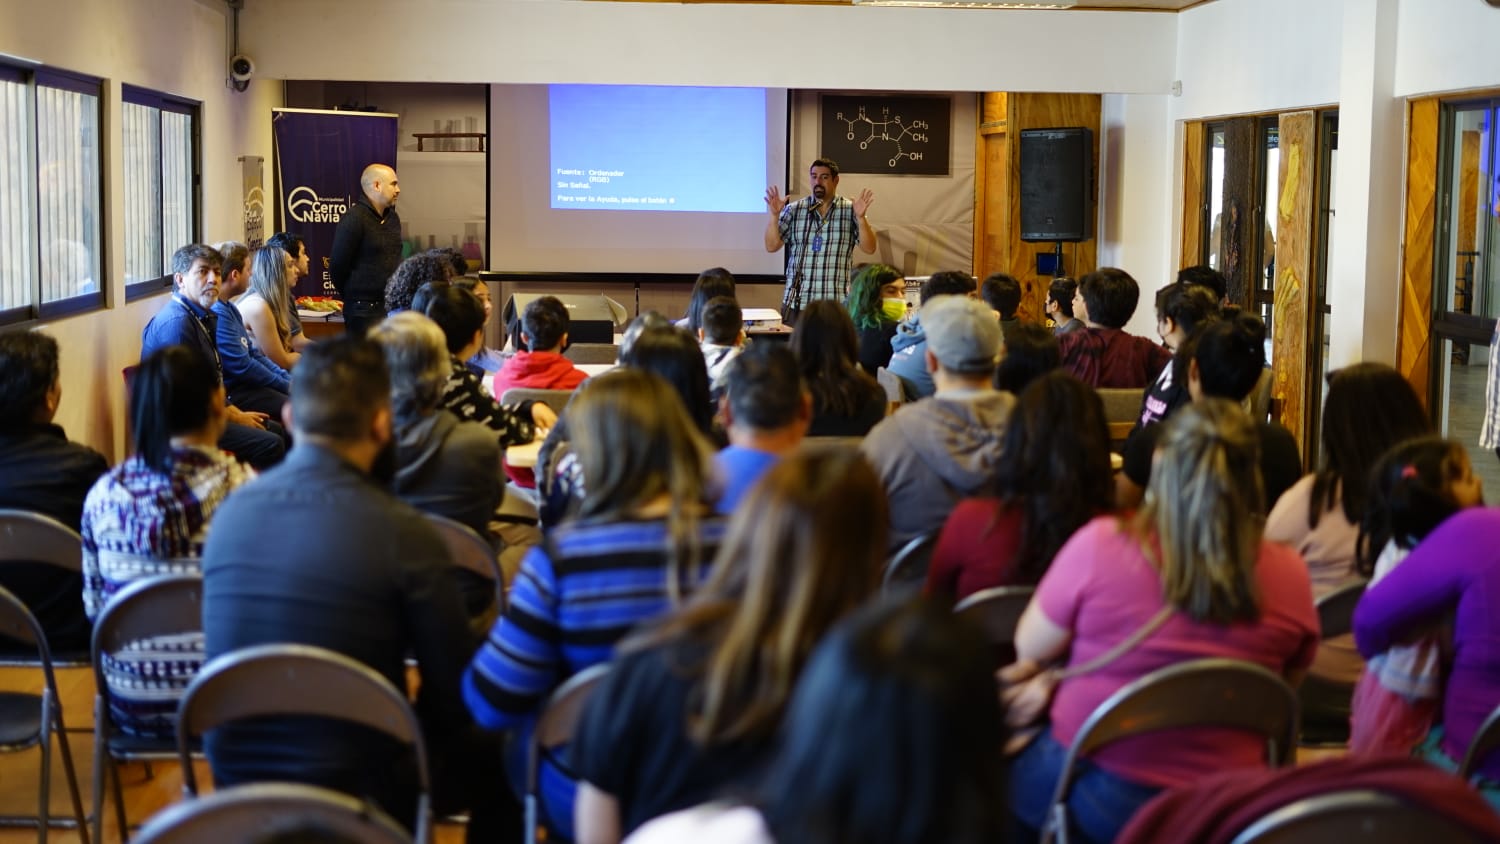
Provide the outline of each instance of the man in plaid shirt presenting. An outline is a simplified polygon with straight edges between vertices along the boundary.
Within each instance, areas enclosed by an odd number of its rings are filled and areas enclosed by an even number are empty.
[[[786,288],[783,299],[783,322],[791,327],[807,303],[820,299],[844,299],[852,268],[852,253],[856,245],[866,254],[874,254],[877,247],[876,236],[866,216],[875,196],[866,188],[854,200],[836,195],[839,178],[838,165],[832,160],[820,158],[814,161],[809,170],[810,195],[794,202],[782,197],[777,186],[768,187],[765,199],[771,215],[764,236],[766,251],[774,252],[786,245]]]

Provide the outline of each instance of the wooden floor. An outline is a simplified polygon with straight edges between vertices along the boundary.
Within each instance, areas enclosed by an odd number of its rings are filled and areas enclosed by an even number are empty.
[[[70,668],[58,670],[58,685],[85,813],[91,813],[92,797],[93,707],[94,685],[91,670]],[[135,828],[163,807],[181,799],[180,767],[174,762],[154,762],[150,778],[142,764],[129,764],[121,767],[128,822]],[[0,815],[35,815],[38,800],[39,752],[35,749],[18,753],[0,754]],[[73,817],[59,750],[55,742],[50,810],[55,819]],[[0,690],[38,692],[42,686],[40,671],[20,668],[0,668]],[[0,828],[0,844],[17,844],[36,841],[37,833],[34,824],[28,827]],[[436,844],[462,844],[464,828],[443,822],[436,827]],[[112,803],[106,803],[104,842],[121,842]],[[82,840],[74,829],[52,828],[48,841],[72,844]],[[199,762],[196,774],[200,783],[212,782],[205,763]]]

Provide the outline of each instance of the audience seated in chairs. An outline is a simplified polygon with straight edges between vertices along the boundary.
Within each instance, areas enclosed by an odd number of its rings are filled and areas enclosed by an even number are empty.
[[[995,311],[1004,335],[1008,338],[1010,331],[1021,324],[1017,313],[1022,299],[1021,284],[1013,277],[1004,273],[994,273],[984,279],[979,286],[979,298]]]
[[[451,265],[443,258],[424,252],[412,255],[401,262],[387,282],[384,293],[386,310],[389,314],[411,309],[414,297],[418,290],[427,283],[436,281],[447,282],[451,280]]]
[[[282,406],[287,402],[290,380],[289,372],[269,359],[251,339],[239,310],[233,300],[246,292],[249,283],[248,250],[242,243],[226,242],[214,246],[224,258],[219,297],[213,304],[212,311],[217,316],[216,343],[228,401],[239,407],[264,413],[279,421]]]
[[[1122,269],[1106,267],[1087,274],[1079,280],[1073,304],[1074,315],[1085,323],[1083,329],[1061,334],[1059,340],[1063,367],[1076,377],[1093,387],[1143,388],[1151,382],[1171,358],[1170,352],[1146,338],[1128,334],[1122,330],[1135,311],[1139,298],[1139,287],[1134,278]]]
[[[1414,389],[1398,371],[1381,363],[1359,363],[1334,372],[1329,378],[1321,428],[1321,468],[1295,482],[1270,511],[1265,527],[1267,539],[1292,547],[1302,556],[1310,570],[1315,599],[1362,579],[1355,567],[1358,527],[1365,516],[1371,471],[1382,454],[1404,440],[1433,433],[1432,425]],[[1364,666],[1351,637],[1339,637],[1322,643],[1309,675],[1345,689],[1358,681]],[[1344,722],[1348,714],[1346,699],[1316,702],[1316,708],[1303,712],[1304,724],[1312,718]]]
[[[493,730],[513,730],[511,769],[519,772],[533,721],[548,694],[571,675],[611,658],[615,645],[637,623],[663,615],[702,581],[725,528],[708,506],[709,447],[692,423],[670,383],[649,372],[627,366],[588,380],[568,407],[568,425],[574,435],[573,450],[588,485],[576,518],[555,528],[524,558],[507,608],[465,674],[464,697],[477,722]],[[574,784],[551,763],[542,766],[541,793],[548,827],[571,838]],[[693,344],[690,348],[702,373],[702,358]],[[667,329],[689,341],[686,332]]]
[[[680,611],[621,645],[622,652],[589,702],[571,757],[582,782],[575,814],[579,842],[613,844],[652,817],[694,806],[752,784],[770,757],[793,686],[809,654],[832,626],[874,594],[883,547],[885,504],[872,470],[854,448],[834,447],[794,453],[769,470],[736,513],[710,579]]]
[[[1097,392],[1060,370],[1035,380],[1019,397],[1006,428],[991,495],[961,501],[944,524],[927,574],[926,591],[952,602],[989,587],[1037,584],[1064,543],[1084,524],[1112,509],[1114,492],[1108,433]]]
[[[498,373],[509,358],[508,354],[483,344],[466,362],[467,367],[478,377],[483,378],[485,374]],[[461,273],[452,277],[452,286],[473,293],[481,302],[484,308],[485,326],[489,325],[493,309],[491,294],[488,284],[476,278],[466,276]],[[418,297],[413,297],[413,309],[422,312],[426,306],[418,307]],[[493,393],[498,397],[502,393],[497,390]],[[519,347],[512,351],[520,351]]]
[[[475,422],[463,421],[437,407],[452,368],[441,329],[430,319],[412,310],[394,314],[372,327],[367,337],[381,348],[390,374],[396,466],[392,489],[396,496],[419,510],[444,516],[466,526],[495,546],[497,539],[488,528],[503,500],[505,488],[501,467],[501,451],[491,430]],[[494,583],[456,565],[450,570],[460,589],[469,619],[494,619]],[[478,632],[482,634],[489,626],[484,623]]]
[[[521,340],[526,344],[526,349],[517,350],[504,364],[494,379],[494,395],[503,396],[506,390],[517,387],[544,389],[573,390],[589,376],[563,355],[569,339],[570,320],[566,307],[554,296],[543,296],[528,303],[523,311]]]
[[[1019,662],[1001,672],[1011,682],[1037,674],[1047,663],[1086,667],[1083,673],[1062,678],[1050,703],[1038,696],[1010,701],[1009,719],[1014,727],[1033,723],[1043,707],[1050,709],[1050,725],[1014,760],[1010,805],[1020,824],[1034,833],[1042,827],[1067,749],[1087,717],[1107,698],[1133,680],[1184,660],[1218,656],[1254,662],[1295,682],[1310,663],[1317,644],[1318,625],[1306,569],[1294,551],[1261,539],[1258,517],[1260,493],[1254,427],[1240,408],[1226,400],[1206,400],[1182,409],[1167,422],[1160,441],[1162,451],[1145,504],[1133,518],[1101,517],[1089,523],[1064,545],[1040,583],[1015,635]],[[1164,788],[1179,785],[1218,769],[1263,765],[1263,745],[1257,736],[1221,730],[1170,730],[1122,740],[1098,751],[1070,790],[1068,809],[1080,841],[1110,842],[1139,806]],[[1124,642],[1127,649],[1100,665],[1088,665]]]
[[[1356,610],[1354,631],[1360,652],[1368,658],[1382,654],[1448,618],[1453,618],[1453,660],[1442,692],[1441,725],[1433,727],[1416,751],[1419,756],[1452,772],[1500,698],[1500,658],[1492,644],[1500,634],[1500,547],[1495,540],[1500,534],[1500,508],[1473,506],[1449,517],[1412,549],[1405,560],[1368,589]],[[1493,754],[1478,767],[1480,789],[1491,804],[1500,809],[1500,755]]]
[[[210,309],[218,299],[222,258],[216,250],[201,244],[190,244],[178,249],[171,258],[175,289],[173,294],[147,324],[142,333],[142,359],[167,346],[184,345],[219,367],[217,354],[217,316]],[[266,412],[237,407],[231,400],[227,406],[228,424],[219,446],[259,470],[274,466],[284,457],[289,442],[281,423]]]
[[[483,387],[479,379],[464,363],[482,346],[485,312],[482,303],[473,293],[445,284],[431,287],[431,298],[426,304],[425,314],[442,329],[450,356],[450,373],[441,401],[441,406],[462,420],[478,422],[495,431],[502,447],[532,442],[537,428],[548,428],[556,423],[556,415],[544,403],[524,402],[513,407],[500,405]]]
[[[977,631],[928,601],[875,604],[840,623],[817,647],[802,673],[785,716],[785,737],[759,788],[741,798],[668,815],[647,823],[629,840],[634,844],[790,844],[794,842],[866,842],[870,844],[923,844],[927,842],[994,842],[1007,840],[1002,821],[1004,727],[996,714],[994,684],[988,649]]]
[[[789,341],[798,359],[806,385],[812,398],[812,417],[807,436],[822,437],[862,437],[887,414],[887,401],[884,391],[871,375],[863,371],[858,362],[858,341],[852,321],[843,307],[829,300],[819,300],[806,304]]]
[[[1077,281],[1064,276],[1060,276],[1053,279],[1049,285],[1047,300],[1045,306],[1045,312],[1051,324],[1054,335],[1059,337],[1064,334],[1084,329],[1084,323],[1075,316],[1073,305],[1077,289]]]
[[[91,620],[97,618],[113,595],[135,581],[162,575],[198,573],[209,524],[227,496],[254,476],[252,471],[216,446],[226,421],[224,391],[216,368],[183,346],[168,346],[145,359],[136,374],[130,395],[134,455],[98,479],[85,502],[82,525],[85,608]],[[103,665],[113,723],[127,735],[161,739],[173,738],[178,700],[204,659],[202,631],[135,643],[112,654]]]
[[[901,379],[904,393],[910,401],[931,396],[936,389],[926,364],[927,332],[920,309],[916,313],[907,318],[897,326],[891,343],[892,351],[887,368]],[[919,293],[919,308],[923,308],[937,297],[954,295],[976,298],[977,283],[969,273],[962,271],[939,271],[931,275],[921,286]]]
[[[105,457],[92,449],[69,441],[63,429],[52,422],[62,397],[59,375],[59,348],[56,340],[46,334],[25,330],[0,332],[0,508],[39,513],[78,531],[86,495],[97,479],[109,468]],[[22,562],[0,565],[0,585],[14,593],[40,621],[54,655],[88,652],[91,627],[82,603],[82,575],[40,562]],[[34,649],[27,647],[24,652],[34,657]]]
[[[1199,284],[1175,282],[1158,290],[1155,299],[1157,330],[1165,346],[1175,354],[1183,348],[1183,344],[1202,327],[1219,318],[1220,311],[1218,297],[1211,289]],[[1185,372],[1178,373],[1179,361],[1175,357],[1166,363],[1143,395],[1141,411],[1131,431],[1132,436],[1145,426],[1163,421],[1173,412],[1191,400]]]
[[[286,462],[230,496],[216,513],[203,554],[205,634],[208,658],[255,645],[281,643],[320,646],[362,662],[401,690],[408,690],[406,657],[414,656],[421,683],[415,703],[434,762],[434,806],[439,815],[470,808],[469,841],[489,841],[498,836],[508,808],[517,827],[520,807],[508,802],[496,765],[500,746],[474,729],[459,692],[462,669],[473,648],[459,594],[448,573],[452,564],[440,539],[419,512],[393,497],[381,484],[391,470],[391,386],[380,347],[368,341],[344,338],[311,344],[293,374],[290,419],[298,441]],[[417,784],[412,762],[398,742],[361,727],[318,719],[280,718],[229,725],[209,733],[206,748],[217,786],[272,780],[303,782],[370,798],[411,829]]]
[[[1387,453],[1374,468],[1357,545],[1356,568],[1375,584],[1391,573],[1408,553],[1446,520],[1463,509],[1481,505],[1484,492],[1461,443],[1433,436],[1404,441]],[[1446,626],[1413,642],[1400,644],[1370,658],[1356,687],[1351,708],[1349,751],[1354,754],[1391,753],[1409,754],[1426,738],[1438,715],[1446,662],[1452,659],[1452,635]]]
[[[1205,325],[1186,340],[1174,363],[1193,400],[1220,398],[1242,403],[1255,387],[1265,368],[1264,348],[1265,326],[1259,317],[1242,311]],[[1259,444],[1259,465],[1263,494],[1263,507],[1271,509],[1295,481],[1301,470],[1301,460],[1295,438],[1280,425],[1262,420],[1252,420]],[[1161,432],[1160,423],[1146,426],[1131,436],[1126,444],[1123,469],[1118,478],[1116,496],[1121,510],[1137,506],[1153,472],[1154,455]]]
[[[922,311],[928,336],[926,360],[938,388],[932,397],[905,406],[874,427],[861,446],[879,474],[890,503],[892,520],[889,548],[893,551],[917,536],[937,530],[961,498],[983,492],[991,487],[1014,397],[990,386],[1002,349],[1001,330],[991,310],[981,302],[952,295],[936,299]]]
[[[716,506],[720,513],[728,514],[734,511],[763,474],[802,443],[809,423],[811,399],[802,381],[795,355],[781,343],[759,343],[735,358],[727,372],[727,392],[720,405],[730,444],[715,455],[714,465],[721,490]]]
[[[295,302],[296,296],[296,289],[299,279],[308,275],[310,271],[310,257],[303,239],[295,233],[283,231],[278,232],[267,239],[265,245],[279,248],[286,252],[291,261],[288,272],[287,285],[290,292],[287,312],[289,327],[289,347],[292,351],[300,353],[311,341],[304,332]]]
[[[702,271],[695,281],[690,297],[686,315],[674,323],[678,328],[685,328],[692,334],[696,336],[703,326],[702,319],[702,311],[710,300],[721,297],[736,298],[736,282],[734,276],[726,269],[719,266]]]

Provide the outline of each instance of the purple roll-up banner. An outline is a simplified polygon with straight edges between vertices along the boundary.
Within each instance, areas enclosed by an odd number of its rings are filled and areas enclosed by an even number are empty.
[[[398,115],[392,114],[295,109],[273,109],[273,128],[277,181],[277,219],[282,229],[301,236],[310,259],[311,273],[298,281],[293,296],[339,296],[330,279],[328,266],[335,230],[340,217],[362,195],[358,179],[366,166],[376,163],[397,167]]]

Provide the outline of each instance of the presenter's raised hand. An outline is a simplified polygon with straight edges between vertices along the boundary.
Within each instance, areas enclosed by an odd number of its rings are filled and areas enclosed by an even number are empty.
[[[780,192],[778,187],[773,185],[768,188],[765,194],[765,200],[771,213],[779,216],[787,203],[787,199],[781,196]]]
[[[856,216],[863,217],[874,200],[874,196],[872,191],[864,188],[852,202],[852,206]]]

